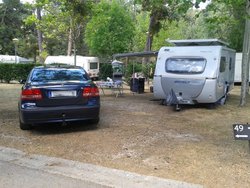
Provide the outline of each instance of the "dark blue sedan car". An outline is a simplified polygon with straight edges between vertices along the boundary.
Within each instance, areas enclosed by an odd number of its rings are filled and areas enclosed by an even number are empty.
[[[35,67],[30,73],[22,88],[19,104],[18,103],[19,110],[20,128],[23,130],[31,129],[33,124],[43,123],[58,122],[66,123],[71,121],[89,120],[97,124],[99,120],[100,104],[100,99],[98,87],[94,84],[84,69],[80,67],[72,66],[52,66],[48,67],[44,66],[39,67]]]

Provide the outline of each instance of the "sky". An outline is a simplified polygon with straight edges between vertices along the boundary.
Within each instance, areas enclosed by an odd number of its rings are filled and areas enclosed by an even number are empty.
[[[27,3],[25,2],[31,3],[35,0],[19,0],[23,3]],[[0,3],[2,3],[2,0],[0,0]]]
[[[212,0],[206,0],[206,2],[204,3],[200,3],[200,8],[198,9],[205,9],[208,4],[211,3]],[[19,0],[23,3],[32,3],[36,0]],[[2,0],[0,0],[0,3],[2,3]],[[194,0],[193,1],[194,3]]]
[[[31,3],[35,0],[19,0],[23,3],[27,3],[25,2]]]
[[[211,0],[209,0],[205,3],[202,3],[200,4],[201,8],[205,8],[207,4],[211,2]],[[19,0],[23,3],[27,3],[25,2],[31,3],[36,0]],[[2,0],[0,0],[0,3],[2,3]]]

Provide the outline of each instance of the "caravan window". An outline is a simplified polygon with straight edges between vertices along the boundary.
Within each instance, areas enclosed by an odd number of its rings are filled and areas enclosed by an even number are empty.
[[[232,70],[232,58],[230,56],[229,66],[229,70]]]
[[[97,62],[94,62],[90,63],[90,69],[98,69],[98,63]]]
[[[220,64],[220,72],[225,72],[226,68],[226,57],[221,57]]]
[[[196,74],[201,73],[204,71],[206,63],[206,59],[202,58],[191,58],[187,57],[185,58],[179,57],[181,58],[175,57],[177,58],[170,58],[166,60],[165,68],[166,72],[174,73],[187,74]]]

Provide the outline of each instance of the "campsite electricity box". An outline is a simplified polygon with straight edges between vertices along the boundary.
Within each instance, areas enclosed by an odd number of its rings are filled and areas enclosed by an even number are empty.
[[[158,54],[154,77],[153,86],[154,98],[165,100],[169,104],[186,104],[209,103],[214,103],[219,102],[223,105],[229,91],[233,88],[234,84],[235,58],[235,50],[229,48],[226,43],[217,39],[197,39],[195,40],[170,40],[169,42],[176,46],[170,47],[162,47]]]

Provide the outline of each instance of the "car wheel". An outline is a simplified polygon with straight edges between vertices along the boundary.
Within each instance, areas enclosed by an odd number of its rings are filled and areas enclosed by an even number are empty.
[[[20,121],[19,124],[21,129],[24,130],[30,130],[31,129],[31,125],[29,124],[25,124]]]

